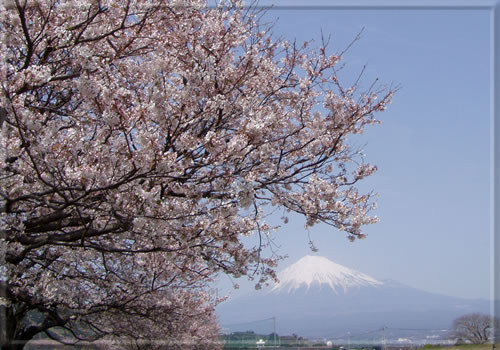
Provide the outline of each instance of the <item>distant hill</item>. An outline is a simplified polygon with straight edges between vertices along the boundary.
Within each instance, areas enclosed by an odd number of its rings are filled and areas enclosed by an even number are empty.
[[[272,317],[276,317],[277,333],[282,334],[290,334],[294,333],[310,337],[326,337],[345,332],[361,332],[382,327],[405,329],[449,329],[455,317],[472,312],[488,313],[490,303],[486,300],[478,300],[464,299],[431,293],[406,286],[394,281],[379,281],[367,275],[336,263],[326,258],[318,256],[305,256],[295,263],[286,268],[278,275],[280,283],[265,290],[255,292],[222,303],[217,309],[219,320],[222,325],[238,324]]]

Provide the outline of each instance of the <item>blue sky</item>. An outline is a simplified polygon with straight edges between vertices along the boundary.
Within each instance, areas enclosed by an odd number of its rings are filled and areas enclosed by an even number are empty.
[[[367,10],[309,9],[270,10],[266,15],[267,19],[279,18],[273,29],[275,35],[300,42],[314,38],[320,44],[321,30],[325,36],[331,35],[330,49],[332,53],[342,51],[364,27],[362,38],[344,55],[343,62],[347,65],[344,77],[347,85],[366,63],[366,71],[363,80],[367,88],[376,77],[381,83],[401,85],[387,111],[377,116],[384,121],[382,125],[369,127],[355,142],[364,145],[367,161],[377,165],[380,171],[363,182],[361,189],[373,190],[379,194],[377,214],[381,219],[378,224],[366,227],[367,239],[350,243],[343,233],[319,224],[309,232],[319,250],[318,254],[379,279],[392,279],[423,290],[461,297],[490,298],[490,121],[490,14],[488,10],[443,9]],[[303,219],[293,216],[288,225],[283,225],[275,239],[281,246],[280,253],[289,255],[288,259],[281,262],[278,271],[307,254],[311,254]]]

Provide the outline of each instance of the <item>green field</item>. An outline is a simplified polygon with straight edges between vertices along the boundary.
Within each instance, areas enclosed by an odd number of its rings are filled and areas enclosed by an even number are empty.
[[[435,350],[441,349],[444,350],[492,350],[494,345],[490,344],[480,344],[478,345],[470,345],[448,346],[430,346],[428,345],[424,347],[424,349]],[[496,344],[496,349],[500,350],[500,344]]]

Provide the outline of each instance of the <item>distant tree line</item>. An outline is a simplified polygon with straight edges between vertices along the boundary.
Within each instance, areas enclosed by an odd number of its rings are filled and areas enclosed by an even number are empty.
[[[500,321],[498,318],[494,318],[488,315],[477,313],[470,313],[456,318],[453,323],[452,328],[451,338],[455,340],[457,344],[469,343],[474,344],[484,344],[493,341],[496,337],[494,335],[494,330],[500,328]]]

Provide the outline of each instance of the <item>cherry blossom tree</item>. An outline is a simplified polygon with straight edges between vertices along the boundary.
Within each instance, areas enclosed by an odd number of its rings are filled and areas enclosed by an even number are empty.
[[[348,239],[363,238],[362,226],[378,221],[370,212],[375,205],[371,193],[359,193],[356,183],[376,170],[348,141],[349,135],[362,133],[366,125],[379,123],[373,115],[388,105],[393,92],[372,87],[360,93],[357,83],[345,89],[338,79],[340,55],[329,55],[325,44],[313,49],[273,38],[268,29],[259,26],[259,12],[236,1],[222,3],[211,9],[203,0],[127,0],[122,3],[104,0],[6,0],[1,4],[0,180],[2,349],[17,349],[40,334],[62,342],[108,341],[138,347],[218,348],[214,305],[220,301],[207,287],[218,273],[254,278],[257,286],[275,277],[276,257],[268,248],[274,229],[264,222],[266,215],[276,208],[306,216],[308,227],[321,222],[346,233]],[[242,237],[257,236],[256,246],[243,245]]]

